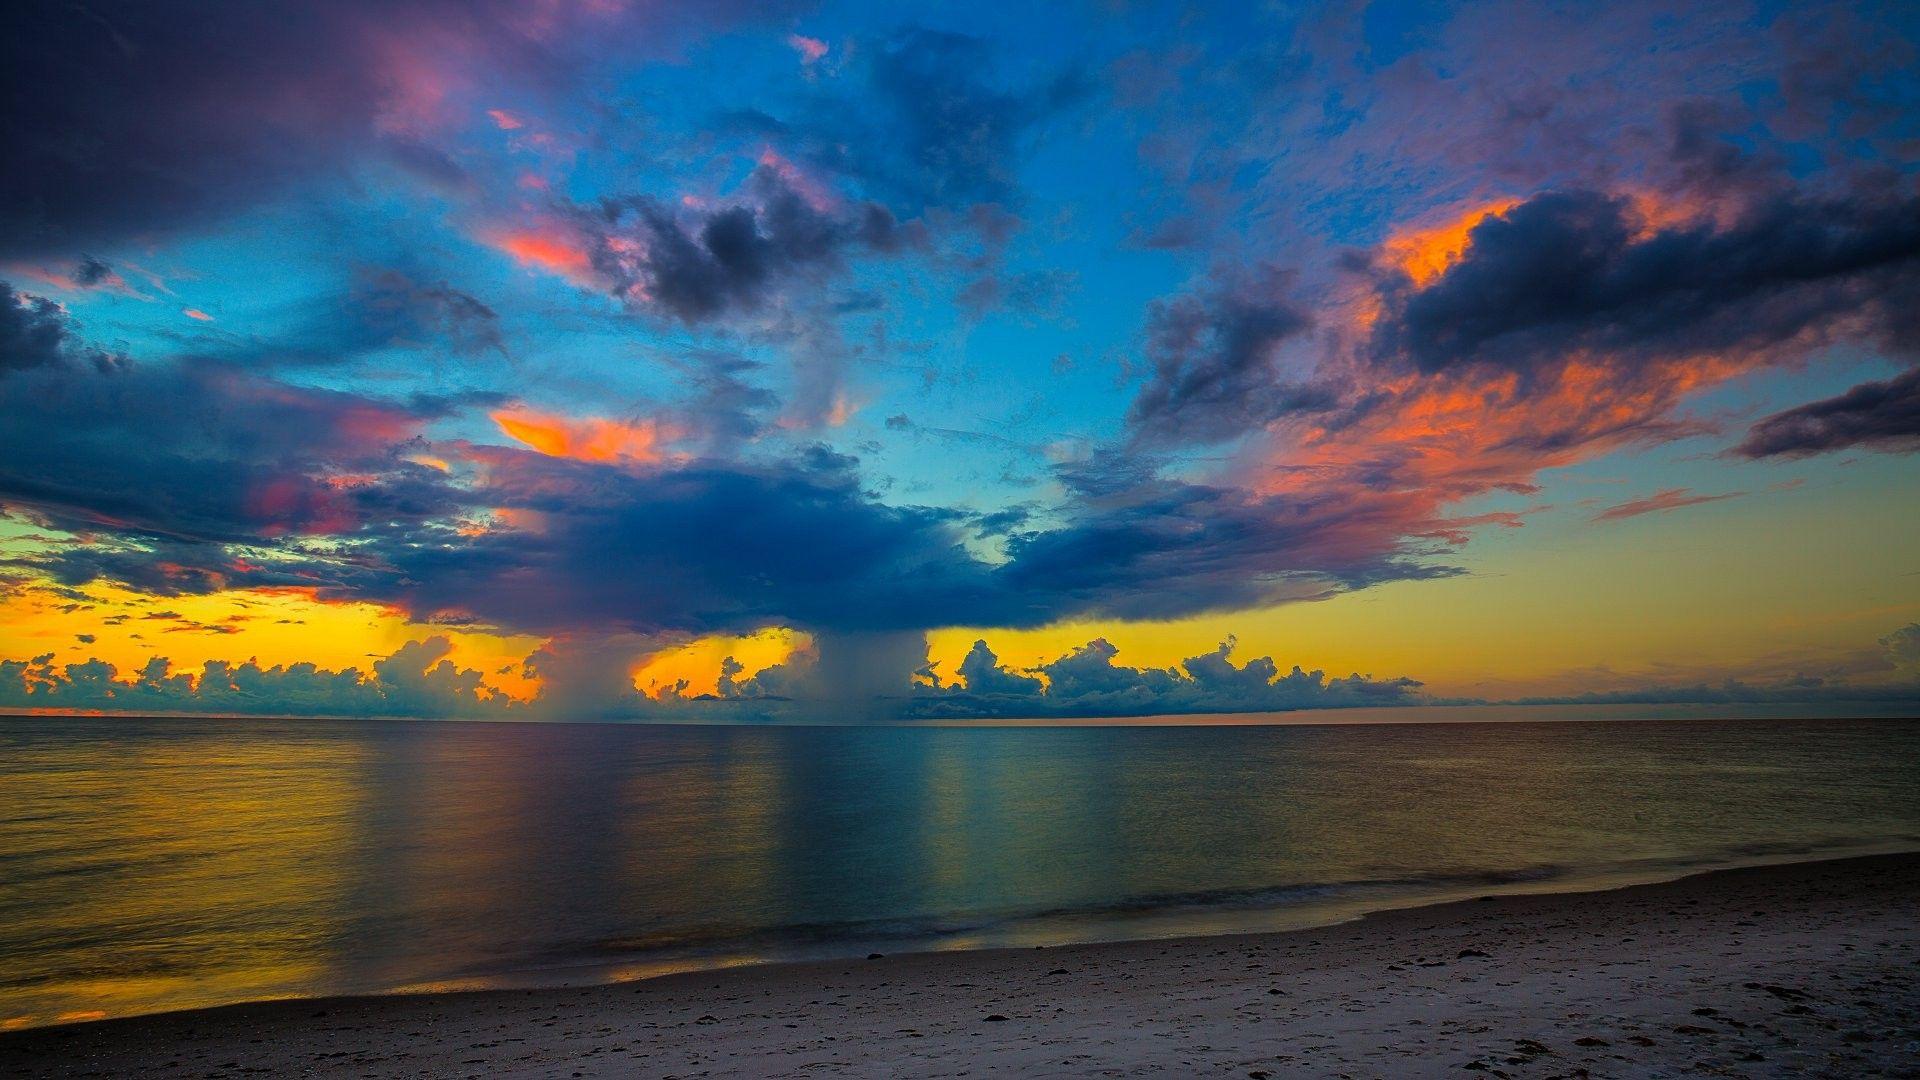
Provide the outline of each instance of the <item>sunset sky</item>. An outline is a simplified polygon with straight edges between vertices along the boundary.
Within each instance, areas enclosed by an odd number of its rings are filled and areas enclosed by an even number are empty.
[[[1911,4],[1470,5],[842,4],[217,0],[8,7],[0,68],[7,161],[0,186],[0,708],[432,716],[1091,716],[1477,701],[1920,703],[1920,9]]]

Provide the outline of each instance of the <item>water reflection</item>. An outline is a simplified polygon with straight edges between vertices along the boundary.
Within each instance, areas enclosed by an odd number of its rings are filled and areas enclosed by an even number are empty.
[[[1649,874],[1742,857],[1920,840],[1920,725],[1905,721],[1713,722],[1256,728],[802,729],[7,718],[0,733],[0,1023],[22,1024],[279,995],[616,975],[759,958],[1287,924],[1348,907],[1613,874]]]

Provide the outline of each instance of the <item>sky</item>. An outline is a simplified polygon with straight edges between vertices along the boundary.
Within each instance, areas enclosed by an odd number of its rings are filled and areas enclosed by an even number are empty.
[[[13,4],[1,15],[0,350],[0,710],[699,719],[1122,716],[1467,702],[1920,705],[1920,11],[1909,4],[917,4],[448,0]]]

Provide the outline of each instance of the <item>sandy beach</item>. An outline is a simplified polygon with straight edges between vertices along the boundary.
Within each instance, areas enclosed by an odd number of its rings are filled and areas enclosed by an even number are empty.
[[[23,1031],[0,1037],[0,1075],[236,1077],[271,1074],[384,1077],[707,1076],[1420,1076],[1477,1072],[1491,1076],[1920,1076],[1920,855],[1896,855],[1734,870],[1603,892],[1503,897],[1377,914],[1355,922],[1300,932],[1032,949],[889,956],[857,961],[742,968],[598,987],[273,1002]]]

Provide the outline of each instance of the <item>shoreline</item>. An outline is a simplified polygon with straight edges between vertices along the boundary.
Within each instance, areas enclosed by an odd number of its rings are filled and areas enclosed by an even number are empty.
[[[314,992],[296,992],[143,1011],[74,1017],[0,1027],[0,1039],[10,1033],[280,1004],[368,1001],[398,997],[604,988],[719,972],[739,972],[857,961],[876,949],[897,958],[1207,940],[1302,933],[1412,911],[1521,896],[1578,896],[1680,881],[1731,871],[1846,861],[1866,857],[1920,855],[1913,836],[1894,840],[1837,845],[1815,849],[1788,849],[1690,861],[1620,863],[1538,876],[1522,871],[1426,880],[1424,892],[1403,882],[1340,882],[1302,888],[1353,891],[1330,898],[1291,902],[1211,902],[1173,897],[1147,897],[1141,906],[978,915],[979,923],[949,932],[902,939],[852,934],[810,948],[777,944],[758,948],[744,940],[734,947],[678,953],[664,950],[609,961],[565,963],[446,975],[409,983]],[[1366,887],[1408,888],[1408,892],[1366,894]],[[1287,890],[1251,890],[1247,896]]]
[[[211,1059],[194,1073],[236,1075],[250,1067],[403,1075],[431,1072],[545,1075],[567,1062],[586,1075],[663,1074],[778,1075],[789,1057],[833,1052],[807,1075],[937,1074],[979,1059],[1025,1072],[1085,1075],[1103,1060],[1124,1069],[1156,1063],[1185,1072],[1224,1055],[1254,1063],[1238,1074],[1383,1069],[1377,1053],[1409,1050],[1388,1035],[1438,1036],[1426,1013],[1451,1009],[1483,1016],[1450,1032],[1457,1049],[1426,1051],[1392,1061],[1395,1075],[1458,1070],[1492,1012],[1549,1054],[1479,1049],[1483,1069],[1517,1075],[1591,1056],[1600,1072],[1621,1071],[1617,1057],[1675,1064],[1673,1035],[1690,1047],[1746,1045],[1760,1060],[1725,1063],[1738,1075],[1774,1075],[1783,1059],[1804,1071],[1816,1051],[1863,1075],[1878,1059],[1920,1062],[1920,1022],[1893,1018],[1920,1016],[1920,852],[1735,867],[1598,890],[1524,892],[1390,908],[1303,929],[1036,947],[953,950],[703,969],[598,985],[282,999],[19,1030],[0,1034],[0,1070],[14,1076],[143,1073],[192,1056]],[[1623,1010],[1686,994],[1721,999],[1678,1007],[1664,1033],[1622,1034]],[[1109,1046],[1084,1060],[1032,1058],[1036,1046]],[[1829,1003],[1814,974],[1858,985],[1852,1004]],[[1554,1041],[1545,1033],[1577,1014],[1595,1031]],[[1185,1002],[1190,1024],[1135,1037],[1169,1022],[1168,1009]],[[1309,1049],[1323,1028],[1343,1028],[1349,1037]],[[1619,967],[1639,967],[1632,994],[1622,994]],[[1702,1025],[1758,1006],[1765,1017]],[[1516,935],[1542,956],[1508,956]],[[1352,1018],[1385,1009],[1387,1017],[1355,1027]],[[1852,1010],[1843,1024],[1827,1014],[1835,1007]],[[1647,954],[1647,936],[1671,939]]]

